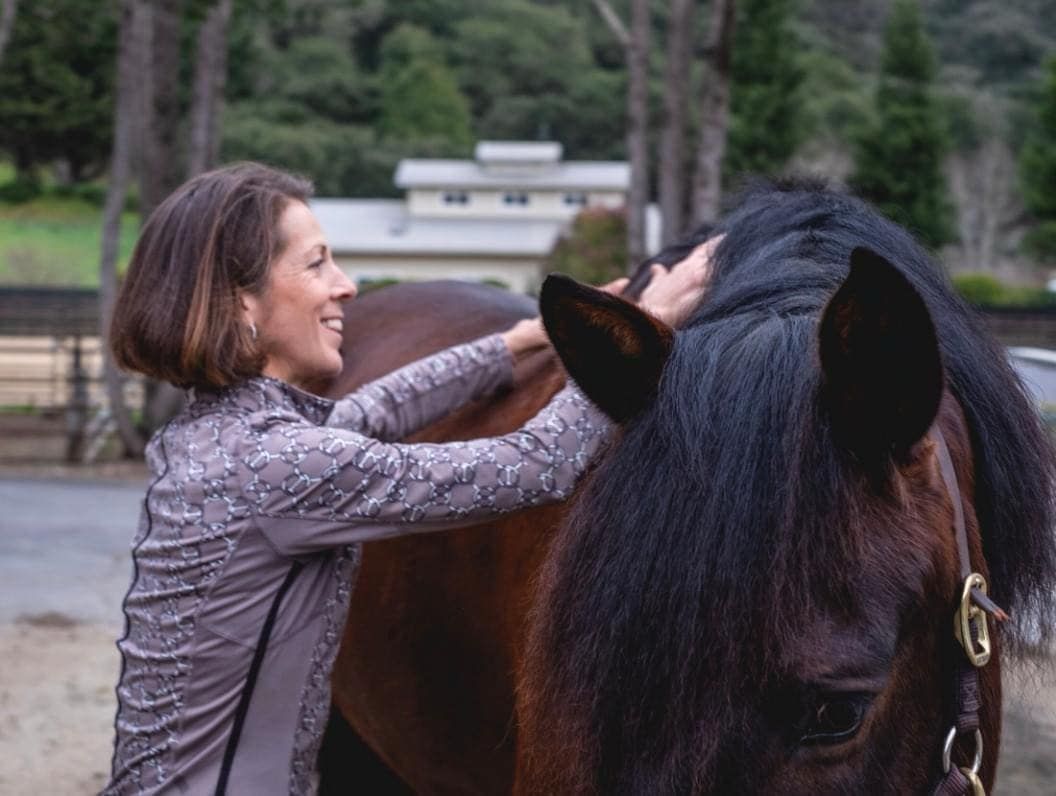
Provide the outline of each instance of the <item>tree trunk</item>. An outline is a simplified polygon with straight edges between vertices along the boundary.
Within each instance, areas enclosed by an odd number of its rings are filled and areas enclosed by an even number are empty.
[[[190,177],[210,169],[216,164],[219,146],[219,121],[222,108],[227,65],[227,31],[232,11],[232,0],[217,0],[202,23],[198,32],[194,81],[190,118],[190,138],[187,176]]]
[[[629,272],[633,272],[646,255],[645,225],[646,207],[649,197],[648,145],[649,96],[648,85],[650,10],[649,0],[633,0],[630,42],[627,49],[627,60],[628,66],[627,149],[630,166],[630,183],[627,206],[627,217]]]
[[[630,183],[627,202],[627,239],[628,271],[632,273],[645,256],[645,216],[649,193],[648,168],[648,76],[649,54],[649,0],[632,0],[632,24],[630,32],[606,0],[593,0],[593,4],[602,18],[624,48],[628,71],[627,122],[626,144],[630,170]]]
[[[151,5],[150,42],[142,55],[141,75],[143,94],[141,106],[139,181],[140,185],[140,210],[144,221],[168,194],[182,183],[185,171],[181,164],[179,137],[181,118],[179,97],[180,37],[183,0],[152,0]]]
[[[735,0],[713,0],[709,31],[709,53],[706,66],[701,101],[701,126],[693,193],[693,226],[715,221],[719,215],[722,195],[722,164],[726,146],[729,117],[730,82],[733,33],[735,21]]]
[[[16,16],[18,0],[0,0],[0,61],[2,61],[4,52],[9,41],[13,28]]]
[[[127,456],[141,456],[144,448],[144,440],[133,424],[124,399],[123,382],[109,349],[110,325],[117,292],[116,268],[121,219],[131,173],[134,139],[134,122],[139,105],[140,61],[146,38],[149,34],[149,12],[145,0],[123,0],[121,8],[113,137],[109,180],[104,208],[100,269],[100,339],[103,344],[104,378],[109,407]]]
[[[142,91],[140,124],[138,128],[139,152],[138,171],[140,190],[139,200],[141,217],[145,221],[159,204],[185,180],[180,134],[183,120],[180,103],[180,81],[181,26],[185,0],[149,0],[150,13],[148,46],[141,52],[140,69]],[[168,383],[147,380],[144,386],[144,398],[142,410],[143,425],[148,433],[168,420],[182,403],[182,392]]]
[[[685,145],[690,82],[690,56],[695,0],[672,0],[667,35],[667,57],[664,90],[665,121],[661,136],[659,164],[659,200],[662,223],[662,242],[665,246],[676,242],[685,232],[685,201],[686,192]]]

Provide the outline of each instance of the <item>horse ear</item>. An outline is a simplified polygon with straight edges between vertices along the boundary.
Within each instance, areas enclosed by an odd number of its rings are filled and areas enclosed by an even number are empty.
[[[673,330],[626,300],[581,284],[565,276],[552,274],[543,283],[540,301],[542,316],[547,332],[569,374],[596,405],[617,422],[624,422],[645,407],[654,395],[674,341]]]
[[[855,248],[850,257],[850,274],[829,302],[822,317],[819,334],[824,399],[838,437],[861,458],[869,462],[890,454],[903,455],[926,434],[937,414],[943,388],[943,370],[934,326],[923,299],[902,273],[881,256],[865,248]]]

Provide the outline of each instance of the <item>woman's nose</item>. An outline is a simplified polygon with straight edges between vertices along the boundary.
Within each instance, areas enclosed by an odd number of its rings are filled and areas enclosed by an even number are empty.
[[[338,275],[334,290],[336,298],[341,301],[348,301],[352,299],[357,295],[358,291],[356,284],[347,276],[343,270],[337,267]]]

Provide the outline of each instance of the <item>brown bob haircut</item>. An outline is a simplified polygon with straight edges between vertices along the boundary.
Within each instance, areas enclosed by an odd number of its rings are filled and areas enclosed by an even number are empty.
[[[307,202],[314,191],[309,181],[260,164],[240,163],[199,175],[176,190],[152,214],[142,229],[115,305],[110,330],[110,345],[118,366],[182,387],[217,389],[259,374],[264,362],[242,317],[239,291],[260,295],[269,282],[269,267],[285,246],[278,229],[279,218],[290,201]]]

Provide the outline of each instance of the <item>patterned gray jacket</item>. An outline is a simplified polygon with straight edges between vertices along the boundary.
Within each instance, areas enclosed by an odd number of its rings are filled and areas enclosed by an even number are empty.
[[[608,421],[570,384],[520,430],[501,437],[443,444],[391,444],[470,400],[493,393],[512,382],[512,362],[498,335],[450,349],[402,369],[334,403],[264,376],[217,393],[201,393],[151,440],[147,459],[153,475],[133,544],[134,576],[125,602],[126,634],[117,644],[122,657],[112,778],[103,793],[312,793],[316,785],[315,762],[329,707],[329,676],[342,632],[362,542],[455,525],[567,496],[606,436]]]

